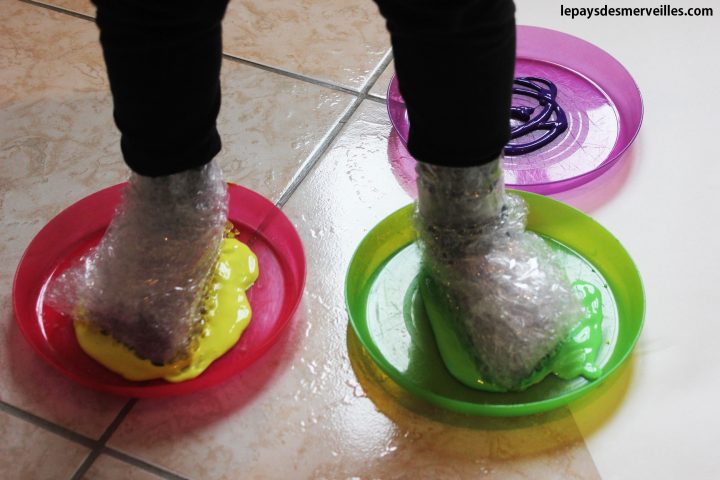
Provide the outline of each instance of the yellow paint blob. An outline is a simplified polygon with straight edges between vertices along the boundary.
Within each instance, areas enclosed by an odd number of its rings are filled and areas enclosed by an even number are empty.
[[[214,361],[225,353],[235,345],[251,320],[252,312],[245,293],[254,283],[259,273],[257,258],[247,245],[233,238],[225,238],[222,243],[218,261],[209,284],[204,306],[203,321],[203,330],[196,340],[196,347],[190,358],[171,364],[159,366],[138,357],[127,347],[110,336],[102,333],[83,322],[75,321],[74,325],[76,336],[81,347],[87,354],[107,368],[121,375],[128,380],[139,381],[161,378],[171,382],[180,382],[197,377]]]

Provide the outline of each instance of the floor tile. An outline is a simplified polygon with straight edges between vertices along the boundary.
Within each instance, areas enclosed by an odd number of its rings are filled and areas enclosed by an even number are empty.
[[[389,36],[375,4],[369,0],[237,0],[230,3],[224,25],[224,49],[226,53],[358,90],[362,87],[389,49]]]
[[[130,480],[158,480],[162,478],[156,475],[107,455],[100,455],[85,474],[82,480],[115,480],[119,479]]]
[[[230,55],[335,84],[359,91],[390,49],[389,37],[384,22],[372,0],[273,0],[269,1],[247,0],[232,0],[229,5],[224,23],[224,52]],[[42,2],[94,17],[95,10],[88,0],[44,0]]]
[[[434,417],[408,409],[353,369],[348,356],[348,321],[342,293],[345,270],[358,241],[377,221],[411,200],[388,170],[387,137],[390,128],[383,105],[365,101],[322,160],[284,207],[303,239],[308,260],[308,282],[303,304],[287,337],[256,365],[224,386],[188,398],[138,402],[108,444],[127,453],[192,478],[215,479],[250,478],[477,478],[480,474],[495,475],[488,478],[522,478],[540,470],[545,478],[598,478],[575,424],[566,409],[534,421],[496,423],[456,416]]]
[[[0,470],[2,478],[8,480],[56,480],[69,479],[81,464],[89,452],[86,447],[76,444],[44,429],[8,414],[0,411]]]
[[[218,123],[224,146],[217,158],[222,166],[228,180],[255,190],[273,201],[277,201],[305,162],[318,145],[322,141],[352,102],[353,96],[308,83],[229,61],[224,61],[222,74],[223,102]]]

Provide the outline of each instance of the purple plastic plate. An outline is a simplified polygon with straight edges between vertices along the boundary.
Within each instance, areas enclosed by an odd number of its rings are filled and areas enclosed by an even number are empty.
[[[558,87],[557,102],[566,113],[568,124],[567,129],[547,145],[531,153],[505,157],[505,180],[509,187],[545,194],[555,193],[576,187],[600,176],[619,160],[638,134],[643,116],[643,106],[639,89],[628,71],[615,59],[605,51],[579,38],[552,30],[537,27],[517,26],[517,54],[515,77],[538,77],[550,80]],[[403,144],[407,143],[409,126],[406,108],[399,91],[397,79],[393,76],[388,89],[388,111],[391,121]],[[392,166],[400,178],[415,178],[415,173],[411,161]],[[514,94],[513,105],[537,106],[537,101]]]

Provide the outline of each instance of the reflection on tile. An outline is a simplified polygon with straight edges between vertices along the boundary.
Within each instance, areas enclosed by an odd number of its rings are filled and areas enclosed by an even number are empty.
[[[161,478],[151,473],[134,466],[121,461],[107,455],[100,455],[83,477],[84,480],[114,480],[118,479],[131,480],[158,480]]]
[[[370,94],[384,99],[387,98],[387,91],[391,80],[395,73],[394,66],[394,61],[392,61],[377,80],[371,89]]]
[[[230,3],[224,25],[224,51],[229,54],[359,90],[389,49],[389,36],[385,29],[384,22],[373,2],[369,0],[237,0]]]
[[[375,223],[410,200],[391,175],[386,154],[389,125],[383,106],[373,102],[365,102],[316,168],[284,207],[297,226],[305,246],[308,260],[308,283],[303,304],[286,339],[253,367],[225,385],[191,397],[157,401],[140,401],[110,440],[110,446],[189,477],[214,479],[271,478],[473,478],[495,472],[494,478],[522,478],[539,473],[546,478],[598,478],[581,439],[566,409],[536,425],[506,421],[504,429],[484,428],[477,418],[461,425],[414,413],[391,399],[381,397],[352,370],[347,351],[347,320],[342,293],[345,271],[357,243]]]
[[[79,466],[90,451],[85,447],[74,443],[32,424],[0,411],[0,470],[3,479],[15,480],[69,479]]]

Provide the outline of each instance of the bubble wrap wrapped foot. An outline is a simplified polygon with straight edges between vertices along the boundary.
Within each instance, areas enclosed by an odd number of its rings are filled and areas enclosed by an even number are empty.
[[[506,194],[504,190],[500,158],[488,164],[467,168],[443,167],[418,162],[418,204],[416,219],[425,270],[444,293],[459,322],[459,328],[472,348],[481,370],[489,381],[505,389],[514,389],[537,368],[543,360],[556,349],[583,314],[579,301],[571,289],[565,273],[558,265],[551,250],[538,235],[525,231],[527,212],[525,202],[518,196]]]
[[[187,357],[192,347],[192,337],[201,330],[200,306],[206,282],[216,260],[227,217],[227,193],[220,169],[212,162],[201,168],[163,177],[145,177],[132,173],[123,195],[123,199],[99,245],[63,274],[51,285],[47,300],[53,307],[110,335],[135,351],[137,355],[158,364],[169,363]]]

